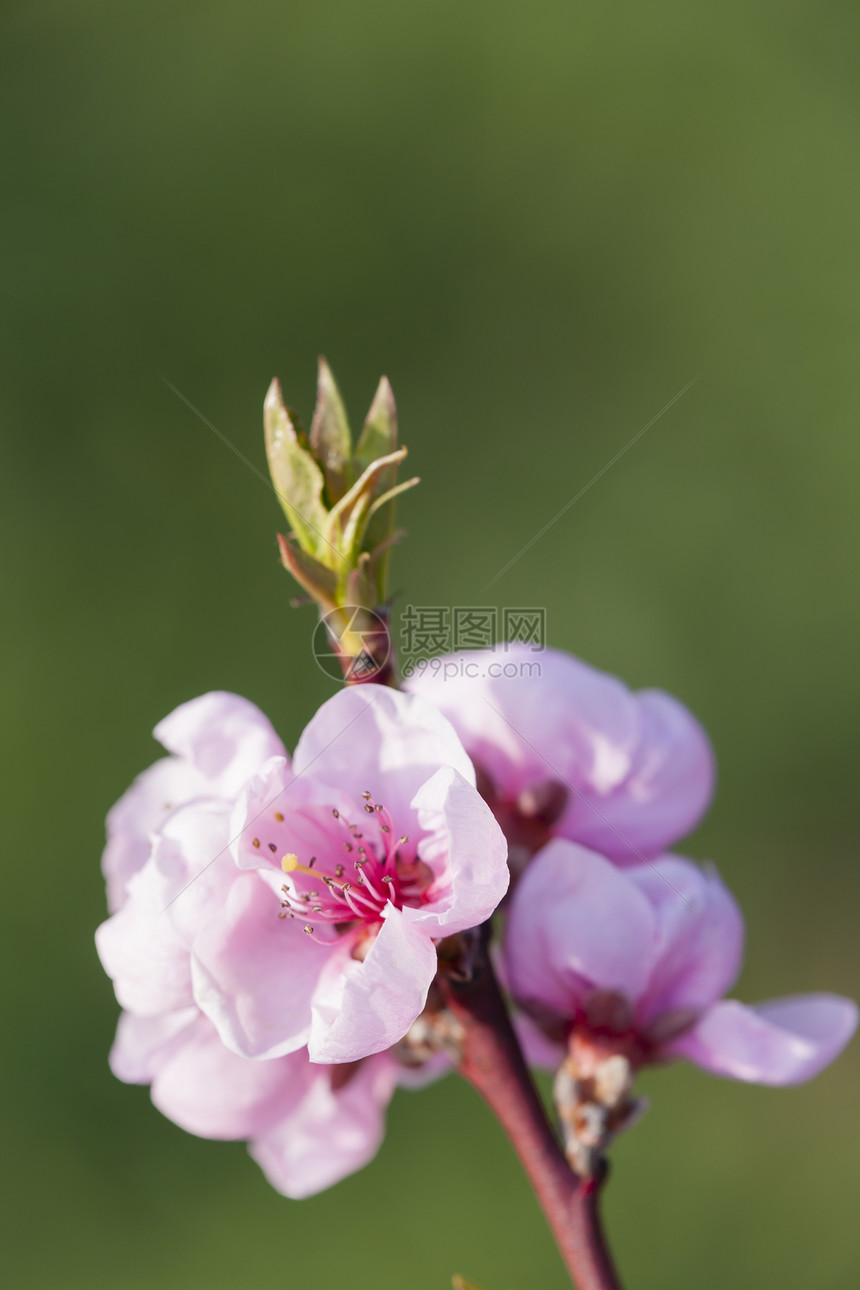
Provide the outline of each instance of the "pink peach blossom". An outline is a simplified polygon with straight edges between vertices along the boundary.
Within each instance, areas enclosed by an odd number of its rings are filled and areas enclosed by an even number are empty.
[[[476,765],[479,786],[508,836],[513,866],[519,870],[528,858],[552,837],[563,837],[599,851],[618,864],[638,864],[665,849],[695,827],[710,802],[714,781],[714,760],[705,731],[681,703],[660,690],[630,691],[621,681],[559,651],[515,644],[433,658],[411,676],[406,687],[432,701],[451,721]]]
[[[547,1036],[576,1045],[580,1067],[589,1048],[603,1059],[616,1052],[634,1067],[681,1056],[714,1073],[768,1085],[791,1085],[813,1077],[839,1054],[857,1027],[857,1007],[851,1000],[828,994],[809,994],[751,1006],[722,998],[739,973],[743,944],[743,922],[738,906],[713,869],[702,870],[679,856],[663,856],[653,863],[621,870],[597,853],[570,842],[555,839],[536,856],[512,896],[505,940],[505,970],[514,997]]]
[[[191,957],[196,938],[208,920],[221,911],[234,882],[247,879],[230,854],[230,816],[243,785],[275,755],[281,768],[289,762],[267,719],[249,702],[229,694],[209,694],[185,704],[157,727],[156,733],[172,754],[144,772],[110,814],[104,863],[113,915],[96,934],[99,951],[124,1006],[110,1060],[115,1075],[128,1082],[151,1084],[153,1102],[171,1121],[202,1137],[249,1140],[249,1150],[276,1189],[292,1197],[311,1195],[364,1165],[375,1154],[384,1132],[385,1111],[396,1085],[417,1086],[444,1073],[451,1065],[443,1055],[422,1061],[416,1053],[383,1052],[345,1066],[311,1064],[306,1048],[266,1062],[231,1053],[195,1001]],[[267,911],[275,920],[280,906],[275,899]]]
[[[196,939],[192,966],[196,999],[230,1048],[244,1056],[274,1057],[307,1044],[313,1062],[347,1062],[386,1049],[401,1039],[422,1010],[436,969],[436,942],[485,921],[502,899],[508,884],[505,838],[474,786],[474,770],[451,725],[425,700],[371,684],[339,692],[322,707],[299,740],[292,766],[283,758],[272,757],[245,789],[231,817],[232,851],[241,872],[222,908]]]
[[[370,685],[338,693],[320,709],[299,742],[292,765],[263,715],[236,696],[211,695],[180,708],[158,731],[175,755],[143,776],[111,814],[105,866],[116,911],[97,932],[97,948],[123,1006],[138,1016],[154,1018],[194,1006],[210,1018],[225,1045],[242,1057],[277,1058],[308,1046],[314,1062],[346,1063],[389,1048],[403,1037],[422,1010],[436,967],[436,942],[487,919],[505,892],[508,880],[504,837],[475,789],[473,768],[450,724],[423,699]]]

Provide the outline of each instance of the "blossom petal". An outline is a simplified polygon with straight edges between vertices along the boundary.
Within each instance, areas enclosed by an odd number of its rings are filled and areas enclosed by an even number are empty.
[[[621,782],[631,769],[639,723],[635,700],[623,683],[567,654],[549,648],[539,651],[513,642],[493,650],[469,651],[440,657],[409,679],[406,688],[429,699],[452,721],[471,756],[490,774],[504,794],[515,796],[535,781],[558,775],[576,790],[590,785],[605,794]]]
[[[274,1058],[296,1050],[307,1042],[311,1022],[310,1002],[330,950],[303,934],[300,922],[279,918],[278,898],[256,874],[240,874],[231,889],[222,914],[209,923],[196,940],[190,961],[195,1001],[216,1027],[224,1044],[241,1057]]]
[[[153,1015],[190,1006],[193,1002],[188,955],[168,918],[153,917],[151,911],[140,902],[130,901],[96,930],[96,946],[103,967],[113,981],[117,999],[123,1007],[142,1015]]]
[[[226,692],[210,692],[181,705],[155,727],[154,736],[170,751],[186,760],[206,777],[213,791],[228,798],[234,796],[270,756],[284,754],[284,747],[265,715],[248,699]]]
[[[113,1074],[124,1082],[137,1084],[150,1083],[164,1063],[199,1017],[199,1011],[195,1005],[175,1012],[159,1014],[155,1016],[141,1016],[125,1011],[121,1014],[114,1043],[110,1053],[109,1062]]]
[[[442,766],[452,766],[470,783],[474,784],[474,768],[451,724],[428,701],[375,684],[364,684],[339,691],[320,708],[303,733],[296,748],[293,762],[297,775],[312,771],[314,777],[360,801],[361,792],[370,791],[391,813],[395,821],[407,820],[410,805],[418,789]]]
[[[107,884],[109,912],[116,912],[124,902],[128,881],[142,869],[151,852],[151,837],[177,806],[207,792],[207,780],[196,768],[176,757],[167,757],[157,762],[137,777],[131,786],[112,808],[107,817],[107,841],[102,860],[102,868]]]
[[[238,874],[229,849],[230,809],[228,803],[215,799],[195,802],[177,810],[170,816],[153,842],[152,860],[141,875],[130,884],[130,897],[135,900],[149,900],[154,917],[168,917],[184,946],[190,950],[197,936],[209,920],[220,914],[229,891]]]
[[[343,1086],[334,1089],[331,1067],[306,1065],[304,1080],[304,1095],[272,1129],[254,1138],[249,1147],[251,1155],[261,1167],[272,1186],[291,1198],[300,1199],[319,1192],[366,1165],[377,1152],[384,1134],[385,1112],[396,1082],[396,1066],[386,1055],[380,1055],[362,1062]]]
[[[667,1054],[682,1056],[713,1073],[741,1080],[768,1085],[793,1085],[812,1078],[838,1056],[853,1035],[858,1022],[858,1009],[853,1001],[837,995],[820,993],[790,997],[748,1007],[734,1000],[720,1002],[706,1012],[694,1028],[667,1047]]]
[[[154,1078],[152,1089],[152,1102],[162,1113],[185,1130],[203,1137],[219,1139],[246,1139],[269,1128],[301,1095],[306,1056],[300,1052],[269,1061],[254,1060],[237,1056],[226,1048],[209,1020],[199,1015],[194,1027],[161,1065]]]
[[[407,922],[402,911],[389,904],[384,911],[384,921],[364,960],[346,959],[343,949],[330,960],[313,1000],[313,1018],[308,1045],[311,1061],[324,1063],[346,1063],[389,1048],[403,1037],[422,1010],[437,966],[436,948],[425,932]]]
[[[512,1023],[527,1063],[547,1071],[555,1072],[564,1061],[566,1050],[565,1044],[550,1038],[544,1031],[528,1014],[516,1011],[512,1018]]]
[[[638,1019],[641,1025],[668,1010],[702,1010],[724,995],[735,981],[741,965],[744,937],[744,925],[740,909],[713,866],[702,869],[679,856],[661,856],[651,863],[626,870],[627,876],[648,898],[657,918],[658,940],[656,960],[645,997],[639,1002]]]
[[[643,857],[653,856],[692,830],[699,822],[713,795],[715,764],[712,749],[704,729],[681,703],[665,692],[648,690],[635,694],[640,724],[636,749],[628,775],[610,795],[594,799],[586,790],[584,801],[574,802],[559,827],[562,833],[613,859],[617,863],[639,864]]]
[[[219,912],[230,886],[239,877],[226,847],[228,819],[226,803],[205,799],[174,810],[152,841],[152,853],[142,869],[128,880],[124,906],[97,930],[96,944],[104,968],[113,979],[118,1001],[131,1011],[145,1016],[189,1006],[193,1001],[188,950],[207,920]]]
[[[492,650],[465,652],[435,659],[407,681],[407,688],[428,698],[452,721],[472,759],[490,776],[500,797],[510,802],[536,783],[557,780],[569,790],[568,803],[552,831],[622,863],[638,863],[672,844],[697,823],[713,794],[714,758],[705,731],[683,705],[662,691],[631,692],[621,681],[555,649],[536,651],[524,645],[511,644]]]
[[[514,998],[537,1013],[543,1010],[570,1019],[592,988],[618,991],[634,1002],[647,985],[656,947],[656,920],[646,897],[608,860],[575,844],[557,839],[542,849],[527,868],[512,896],[505,939],[505,964]]]
[[[447,767],[438,771],[416,794],[411,806],[418,812],[420,828],[427,833],[419,847],[419,857],[434,871],[435,881],[427,893],[427,903],[415,908],[404,908],[404,917],[415,926],[424,928],[429,935],[439,938],[479,925],[490,916],[506,892],[510,881],[505,838],[494,817],[474,787],[455,770]]]

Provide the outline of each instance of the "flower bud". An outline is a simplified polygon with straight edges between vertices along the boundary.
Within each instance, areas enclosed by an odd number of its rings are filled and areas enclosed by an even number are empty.
[[[394,504],[396,495],[418,482],[416,478],[397,484],[397,469],[407,450],[397,446],[396,406],[387,378],[381,380],[358,441],[354,447],[344,406],[332,373],[324,358],[320,358],[317,399],[309,436],[304,433],[296,416],[286,407],[278,380],[273,380],[264,403],[264,427],[270,474],[290,526],[290,535],[280,538],[282,562],[325,613],[348,606],[374,609],[386,600],[388,555],[394,540]]]

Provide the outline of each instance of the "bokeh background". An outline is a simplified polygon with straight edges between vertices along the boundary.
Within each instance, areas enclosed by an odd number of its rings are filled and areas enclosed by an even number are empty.
[[[4,1257],[7,1286],[41,1290],[266,1287],[443,1290],[458,1270],[487,1290],[564,1287],[564,1273],[510,1150],[472,1091],[452,1079],[423,1093],[397,1095],[382,1155],[363,1173],[313,1201],[290,1203],[270,1190],[242,1147],[195,1140],[160,1117],[143,1090],[114,1082],[105,1061],[118,1011],[91,939],[105,907],[99,864],[105,810],[158,752],[148,732],[174,705],[209,688],[233,688],[261,704],[291,743],[332,685],[310,659],[311,609],[294,610],[273,541],[281,513],[268,489],[159,378],[164,375],[258,468],[265,468],[259,408],[273,373],[306,416],[313,406],[316,353],[328,354],[357,423],[383,370],[392,378],[419,488],[400,508],[411,537],[396,555],[393,584],[418,605],[545,605],[550,641],[640,684],[679,694],[711,729],[722,773],[715,809],[687,850],[716,859],[749,916],[743,998],[825,987],[856,995],[858,631],[856,587],[860,305],[857,7],[847,2],[619,3],[231,0],[181,5],[9,0],[3,12],[0,411],[2,422],[4,853],[2,892]],[[617,1149],[605,1209],[621,1268],[631,1288],[845,1287],[857,1281],[858,1046],[805,1088],[772,1092],[719,1081],[679,1066],[644,1079],[654,1109]],[[695,375],[700,378],[488,592],[485,583]]]

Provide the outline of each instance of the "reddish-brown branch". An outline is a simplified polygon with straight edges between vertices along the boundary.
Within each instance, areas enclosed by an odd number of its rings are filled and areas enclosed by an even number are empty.
[[[487,1103],[508,1136],[528,1176],[574,1284],[580,1290],[622,1290],[603,1232],[598,1208],[600,1190],[606,1176],[582,1179],[571,1169],[545,1111],[521,1051],[488,954],[490,927],[485,923],[470,946],[468,979],[461,979],[443,965],[436,979],[444,1004],[462,1028],[460,1071]],[[375,667],[356,675],[354,660],[339,651],[346,685],[370,681],[398,688],[397,667],[386,616],[384,628],[362,642]]]
[[[483,942],[475,951],[472,977],[467,982],[440,975],[439,982],[447,1006],[462,1026],[464,1034],[460,1072],[484,1098],[508,1136],[530,1180],[568,1270],[578,1290],[622,1290],[600,1224],[598,1201],[602,1179],[580,1179],[570,1168],[524,1060]]]

